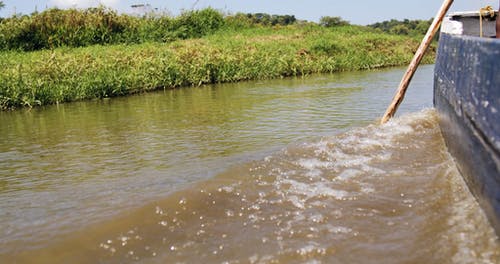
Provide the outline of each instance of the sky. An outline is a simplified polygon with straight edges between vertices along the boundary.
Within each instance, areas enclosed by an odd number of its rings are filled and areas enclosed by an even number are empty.
[[[2,0],[6,6],[0,12],[0,17],[8,17],[15,13],[29,14],[36,10],[41,11],[51,7],[68,8],[72,7],[81,8],[96,6],[100,4],[110,7],[120,12],[131,12],[130,6],[134,4],[149,4],[154,8],[167,12],[172,15],[177,15],[183,10],[197,9],[211,7],[226,13],[242,12],[247,13],[263,13],[283,15],[295,15],[296,19],[318,22],[321,16],[339,16],[353,24],[364,25],[391,19],[429,19],[435,16],[443,0],[321,0],[244,0],[38,0]],[[455,0],[450,11],[466,11],[477,10],[490,4],[496,11],[499,6],[499,0]]]

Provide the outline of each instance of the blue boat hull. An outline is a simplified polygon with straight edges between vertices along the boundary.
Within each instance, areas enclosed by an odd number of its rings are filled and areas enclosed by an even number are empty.
[[[500,98],[500,40],[465,36],[442,33],[440,39],[434,77],[434,105],[438,112],[441,130],[447,146],[469,188],[483,209],[499,237],[500,237]]]

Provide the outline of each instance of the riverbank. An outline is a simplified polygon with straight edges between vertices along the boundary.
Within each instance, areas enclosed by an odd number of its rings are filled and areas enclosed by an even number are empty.
[[[130,45],[93,46],[80,48],[61,48],[31,52],[7,51],[0,52],[0,106],[2,110],[24,107],[30,107],[82,100],[120,96],[160,89],[168,89],[185,86],[195,86],[212,83],[233,82],[255,79],[264,79],[341,71],[362,70],[408,64],[419,43],[418,39],[402,36],[388,34],[365,27],[351,25],[327,28],[312,24],[265,27],[253,27],[236,30],[228,28],[222,29],[211,35],[196,39],[179,40],[169,43],[149,43]],[[431,48],[423,61],[429,63],[433,62],[435,49]]]

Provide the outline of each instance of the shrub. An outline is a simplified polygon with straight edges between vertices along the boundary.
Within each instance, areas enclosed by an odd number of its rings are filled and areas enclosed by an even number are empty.
[[[27,51],[52,48],[64,46],[77,47],[98,44],[118,43],[123,39],[119,36],[124,33],[127,29],[133,27],[134,20],[131,16],[119,15],[114,11],[103,7],[98,8],[91,8],[84,10],[70,9],[66,10],[56,9],[50,9],[40,13],[35,13],[30,16],[16,16],[3,20],[0,25],[0,34],[4,39],[4,44],[3,49],[18,49]]]
[[[432,22],[432,19],[428,20],[411,20],[405,19],[400,21],[398,20],[393,19],[385,21],[376,23],[368,26],[369,27],[382,30],[382,31],[387,33],[404,35],[419,36],[424,35],[427,31]]]
[[[241,13],[236,13],[238,14],[227,16],[225,19],[225,25],[228,27],[235,29],[247,28],[253,25],[254,25],[254,23],[250,16],[248,18],[247,14]]]
[[[349,22],[344,20],[340,17],[336,17],[324,16],[320,18],[320,25],[325,27],[329,27],[342,26],[349,25]]]
[[[174,26],[178,37],[182,39],[191,38],[198,38],[203,36],[214,32],[224,25],[224,19],[222,14],[211,8],[207,8],[199,11],[189,11],[184,13],[174,22]]]
[[[152,16],[139,18],[127,15],[119,15],[113,10],[103,7],[82,10],[76,9],[63,10],[59,9],[50,9],[40,13],[34,13],[29,16],[15,16],[0,21],[0,50],[18,50],[29,51],[45,49],[51,49],[64,46],[71,47],[77,47],[94,45],[123,44],[143,43],[152,41],[157,42],[165,42],[177,39],[196,38],[213,33],[224,25],[224,19],[221,13],[211,8],[202,10],[185,12],[177,18],[171,18],[166,16],[156,17]]]
[[[408,35],[410,31],[405,25],[398,25],[390,29],[390,33],[394,34],[403,35]]]
[[[317,41],[316,41],[311,48],[312,51],[316,53],[323,54],[330,56],[341,52],[345,49],[339,44],[329,40],[321,39]]]

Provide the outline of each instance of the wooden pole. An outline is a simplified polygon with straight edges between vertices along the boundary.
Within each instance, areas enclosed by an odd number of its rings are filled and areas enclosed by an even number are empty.
[[[433,21],[421,43],[410,64],[402,79],[398,89],[392,101],[381,120],[381,124],[386,123],[389,119],[393,117],[404,97],[405,93],[412,78],[425,52],[430,45],[434,36],[438,30],[441,23],[446,13],[450,7],[454,0],[445,0]]]

